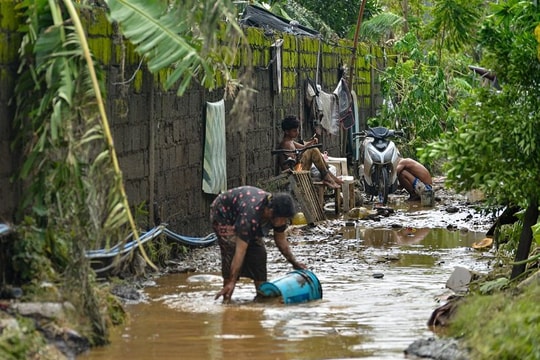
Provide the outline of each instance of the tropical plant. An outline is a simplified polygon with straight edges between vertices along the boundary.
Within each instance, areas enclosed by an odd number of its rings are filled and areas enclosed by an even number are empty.
[[[109,8],[109,15],[112,22],[118,23],[124,36],[136,46],[135,50],[147,60],[149,71],[155,74],[161,71],[166,71],[166,90],[177,86],[177,95],[182,96],[193,81],[197,81],[210,90],[222,86],[225,90],[225,96],[235,100],[231,113],[236,121],[228,125],[230,129],[242,133],[251,119],[250,100],[254,94],[252,87],[251,51],[246,36],[237,21],[237,10],[232,0],[201,1],[193,0],[177,0],[150,2],[143,0],[105,0]],[[245,62],[244,72],[239,74],[236,67],[241,57]]]
[[[27,19],[21,31],[25,34],[21,45],[19,77],[15,92],[16,114],[14,123],[17,137],[12,146],[23,150],[21,171],[18,175],[24,185],[20,217],[28,216],[36,220],[23,223],[20,233],[27,235],[14,245],[18,250],[21,281],[56,280],[63,285],[78,308],[86,314],[90,324],[93,344],[104,344],[107,340],[107,327],[101,312],[100,300],[93,287],[93,273],[85,256],[86,249],[106,247],[124,240],[129,229],[138,240],[137,231],[125,192],[101,95],[103,91],[101,76],[94,66],[82,25],[73,2],[69,0],[23,0],[17,6]],[[128,38],[132,39],[140,53],[147,59],[150,70],[156,72],[165,69],[170,72],[166,87],[178,86],[178,94],[183,94],[193,80],[198,80],[209,89],[222,85],[237,96],[237,89],[230,71],[238,50],[242,50],[243,33],[235,21],[234,7],[230,1],[180,2],[110,1],[111,18],[119,21]],[[149,264],[153,266],[141,245],[141,252]],[[221,44],[226,35],[231,43]]]
[[[33,256],[20,258],[29,262],[28,269],[34,269],[25,280],[60,280],[52,277],[54,273],[61,275],[67,293],[77,294],[71,299],[90,319],[94,344],[103,344],[107,339],[107,330],[99,310],[99,301],[93,289],[92,273],[85,257],[86,249],[123,238],[126,231],[125,226],[130,220],[130,212],[107,126],[98,78],[92,63],[78,17],[72,1],[21,1],[19,8],[26,14],[25,34],[21,46],[21,63],[18,82],[15,90],[16,108],[15,122],[17,137],[14,146],[23,150],[23,164],[19,175],[25,184],[21,212],[36,219],[35,225],[29,228],[28,235],[15,245],[20,256],[26,254],[22,249],[26,243],[33,243]],[[32,265],[40,260],[40,255],[50,258],[53,273]]]
[[[398,31],[405,22],[405,18],[392,13],[385,12],[378,14],[363,22],[360,31],[361,39],[375,43],[382,43],[382,45],[386,45],[388,41],[396,41],[395,33]]]
[[[232,1],[224,0],[208,1],[186,0],[149,2],[144,0],[106,0],[111,20],[118,23],[124,36],[136,46],[136,51],[146,59],[149,70],[154,74],[163,69],[170,69],[165,86],[166,90],[176,86],[178,95],[182,95],[194,80],[200,81],[205,88],[210,89],[235,83],[230,71],[239,50],[245,51],[245,55],[249,57],[249,50],[244,33],[236,21],[237,13]]]
[[[464,100],[455,119],[461,119],[455,132],[446,134],[440,141],[429,146],[424,156],[445,158],[448,184],[459,190],[481,189],[486,195],[489,202],[500,204],[517,204],[526,209],[521,237],[516,254],[516,264],[511,277],[518,277],[525,269],[525,261],[530,250],[533,235],[531,228],[538,220],[538,208],[540,191],[537,185],[540,177],[540,136],[537,130],[540,125],[540,64],[537,49],[539,45],[534,32],[540,21],[539,6],[532,2],[511,0],[492,7],[495,12],[485,22],[479,34],[487,67],[493,69],[502,85],[502,92],[491,89],[480,89],[472,93],[470,98]]]
[[[355,32],[361,0],[349,0],[334,2],[330,2],[323,0],[279,0],[275,1],[261,2],[263,6],[267,6],[273,12],[286,18],[298,21],[302,25],[310,27],[322,33],[325,38],[348,38],[352,39]],[[366,2],[363,17],[366,20],[381,12],[381,6],[378,0],[371,0]]]
[[[442,50],[446,49],[452,52],[459,52],[464,46],[472,43],[476,32],[477,25],[482,14],[483,2],[476,0],[472,1],[456,0],[436,0],[430,10],[433,19],[428,26],[431,30],[431,35],[435,39],[437,51],[440,59],[442,56]]]
[[[417,157],[416,151],[431,141],[439,138],[444,132],[453,130],[455,120],[451,114],[457,100],[471,89],[471,85],[460,76],[466,68],[466,58],[462,56],[457,56],[442,69],[439,65],[439,59],[433,51],[426,51],[413,32],[409,32],[395,43],[390,53],[393,53],[389,66],[379,75],[386,106],[382,107],[381,111],[378,117],[369,121],[370,125],[381,125],[404,130],[409,143],[402,148],[402,152],[407,156]]]

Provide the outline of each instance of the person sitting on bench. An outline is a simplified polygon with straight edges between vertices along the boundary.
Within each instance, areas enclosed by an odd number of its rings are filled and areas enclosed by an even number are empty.
[[[307,146],[317,144],[319,140],[315,137],[309,141],[302,144],[295,140],[299,134],[299,127],[300,123],[297,117],[293,115],[285,117],[282,121],[281,126],[284,133],[282,140],[277,148],[282,149],[288,149],[292,150],[291,153],[283,153],[279,155],[279,163],[281,171],[289,169],[288,159],[292,157],[295,162],[301,164],[301,169],[309,171],[312,165],[315,165],[321,175],[321,179],[324,184],[332,188],[340,188],[343,183],[343,181],[334,175],[329,169],[328,165],[325,161],[323,156],[318,148],[313,148],[305,150],[299,159],[294,158],[296,157],[294,150],[298,149],[302,149]]]

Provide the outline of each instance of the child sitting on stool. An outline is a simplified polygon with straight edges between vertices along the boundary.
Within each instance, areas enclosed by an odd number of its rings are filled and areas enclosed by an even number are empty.
[[[315,165],[321,175],[322,182],[332,188],[340,188],[343,183],[343,181],[330,172],[327,164],[318,148],[311,148],[303,152],[300,159],[296,159],[294,150],[298,149],[302,149],[310,145],[317,144],[319,140],[315,137],[304,144],[295,141],[299,134],[299,119],[295,116],[291,115],[284,118],[281,124],[283,132],[284,130],[283,138],[278,147],[280,149],[290,149],[292,153],[282,153],[279,157],[279,162],[281,170],[286,170],[289,168],[287,160],[292,157],[295,162],[300,164],[302,169],[309,171],[312,165]]]

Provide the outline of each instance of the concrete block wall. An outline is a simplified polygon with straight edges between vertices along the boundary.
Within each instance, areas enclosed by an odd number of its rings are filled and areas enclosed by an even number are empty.
[[[82,15],[86,27],[90,46],[99,64],[105,69],[107,110],[130,204],[135,208],[143,208],[148,214],[136,217],[142,227],[149,228],[160,222],[167,223],[170,229],[180,234],[192,236],[204,236],[211,231],[208,218],[209,208],[214,196],[202,192],[202,171],[205,124],[205,103],[223,99],[223,89],[208,91],[194,83],[185,95],[178,97],[174,88],[166,92],[163,87],[166,70],[152,75],[128,42],[122,39],[116,27],[109,24],[101,9]],[[319,63],[319,82],[325,92],[332,92],[336,85],[341,69],[348,66],[351,58],[351,43],[327,44],[316,39],[280,34],[267,35],[261,29],[247,28],[246,32],[253,50],[254,87],[257,91],[246,105],[249,110],[244,119],[244,133],[234,126],[227,126],[227,165],[228,187],[243,185],[255,185],[275,175],[275,159],[270,152],[281,139],[280,121],[285,115],[296,114],[303,120],[302,136],[309,137],[313,132],[304,108],[304,83],[307,77],[315,79]],[[375,50],[360,46],[356,57],[354,89],[358,94],[362,117],[373,113],[372,104],[378,95],[372,93],[375,83],[371,77],[370,65],[365,62],[365,55]],[[0,104],[5,105],[13,92],[13,84],[16,80],[16,55],[8,59],[0,58],[0,71],[9,74],[10,81],[2,78]],[[283,39],[282,92],[277,94],[270,64],[272,57],[271,45],[279,38]],[[342,150],[343,134],[336,136],[323,133],[322,142],[325,150],[335,156],[343,156]],[[8,220],[12,218],[16,205],[16,191],[8,197],[1,186],[0,216]],[[11,153],[7,152],[9,160],[0,159],[0,184],[5,185],[14,168],[8,164],[15,163]],[[0,105],[0,129],[5,130],[12,122],[13,112]],[[0,131],[0,146],[4,155],[14,134]],[[230,113],[234,103],[229,98],[226,102],[226,122],[234,124],[237,119]],[[1,22],[0,33],[8,32],[14,36],[13,29]],[[243,71],[245,67],[241,60],[237,71]],[[5,5],[8,1],[0,0],[0,4]],[[10,47],[19,47],[15,41]]]

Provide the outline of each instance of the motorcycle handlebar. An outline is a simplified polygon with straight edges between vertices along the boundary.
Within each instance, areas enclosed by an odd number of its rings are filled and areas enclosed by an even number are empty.
[[[398,136],[403,137],[404,135],[404,131],[402,130],[389,130],[389,132],[387,136],[385,137]],[[353,138],[360,137],[373,137],[373,135],[368,134],[368,131],[364,130],[364,131],[352,133],[353,137]]]

